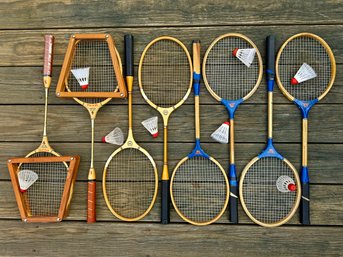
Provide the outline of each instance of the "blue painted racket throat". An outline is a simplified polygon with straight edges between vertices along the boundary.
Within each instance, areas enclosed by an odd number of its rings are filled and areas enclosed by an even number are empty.
[[[232,119],[234,119],[234,115],[237,108],[244,100],[242,99],[234,100],[230,100],[222,99],[221,102],[226,108],[229,114],[230,121]]]
[[[307,119],[310,110],[318,101],[317,97],[316,99],[310,101],[306,101],[295,99],[294,98],[294,102],[298,107],[301,110],[303,119]]]

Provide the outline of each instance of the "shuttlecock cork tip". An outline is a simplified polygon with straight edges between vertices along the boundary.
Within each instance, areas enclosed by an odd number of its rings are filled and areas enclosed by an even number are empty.
[[[80,87],[84,90],[86,90],[88,88],[88,84],[84,85],[83,85]]]
[[[152,135],[153,138],[157,138],[159,134],[158,132],[154,133]]]
[[[28,190],[26,189],[24,189],[20,188],[20,192],[23,193],[24,193]]]
[[[291,184],[288,185],[288,187],[289,191],[294,192],[296,189],[296,185],[291,183]]]
[[[227,121],[222,124],[224,124],[229,126],[229,122]]]
[[[232,52],[233,56],[237,56],[237,53],[239,49],[237,48],[235,48]]]
[[[106,136],[102,137],[102,142],[105,143],[106,143],[106,137],[104,137]]]
[[[296,80],[298,79],[292,78],[291,80],[291,84],[294,85],[296,85],[300,83]]]

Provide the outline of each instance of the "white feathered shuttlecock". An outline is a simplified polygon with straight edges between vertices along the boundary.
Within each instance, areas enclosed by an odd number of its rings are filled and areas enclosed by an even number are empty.
[[[79,83],[82,89],[84,90],[88,88],[88,84],[89,74],[90,67],[86,67],[88,68],[72,69],[71,71],[72,73]]]
[[[211,134],[211,138],[220,143],[227,144],[229,141],[229,122],[224,122],[220,127]]]
[[[314,78],[318,76],[317,75],[313,68],[309,65],[307,63],[303,63],[295,75],[291,80],[291,84],[294,85],[296,85],[303,82]]]
[[[29,187],[37,181],[38,177],[37,173],[31,170],[20,170],[18,174],[18,178],[19,182],[20,190],[22,193],[26,192]]]
[[[254,59],[256,53],[256,49],[255,48],[241,49],[235,48],[232,53],[235,57],[236,57],[243,63],[248,67],[251,65]]]
[[[155,116],[141,122],[142,125],[149,131],[153,138],[159,137],[158,136],[158,118],[159,117]]]
[[[118,127],[117,127],[105,136],[102,138],[102,142],[107,143],[118,145],[122,145],[124,141],[124,136],[122,130]]]
[[[290,192],[294,192],[296,190],[296,186],[294,180],[288,176],[284,175],[283,175],[279,177],[276,182],[276,186],[279,191],[285,193]]]

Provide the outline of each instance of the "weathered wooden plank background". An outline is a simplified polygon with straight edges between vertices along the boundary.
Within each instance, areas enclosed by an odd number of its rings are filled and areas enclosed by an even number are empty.
[[[0,3],[0,141],[0,256],[92,256],[96,255],[117,256],[257,256],[342,255],[343,233],[343,76],[341,72],[343,65],[343,4],[341,0],[321,1],[252,1],[204,1],[141,1],[137,0],[97,1],[74,0],[44,1],[7,0]],[[148,42],[157,36],[170,35],[179,38],[190,48],[192,39],[202,39],[202,54],[215,37],[228,32],[237,32],[245,34],[255,42],[264,57],[264,38],[272,33],[278,37],[278,46],[289,36],[302,31],[313,32],[323,37],[331,46],[337,60],[337,77],[334,86],[326,98],[311,110],[309,125],[309,165],[311,180],[311,190],[312,226],[304,227],[299,224],[297,215],[285,226],[271,230],[253,225],[240,208],[240,225],[230,225],[226,214],[214,225],[199,228],[184,223],[173,210],[171,214],[172,224],[165,226],[159,224],[159,200],[144,221],[132,224],[123,223],[114,218],[105,205],[101,192],[101,182],[98,183],[98,223],[91,225],[86,225],[86,183],[89,164],[90,123],[87,111],[71,100],[56,98],[54,92],[69,37],[72,33],[111,33],[122,56],[124,33],[132,33],[135,37],[135,63],[137,67],[141,53]],[[20,220],[5,161],[12,156],[23,156],[40,143],[42,131],[44,95],[41,79],[43,52],[43,36],[51,32],[56,38],[53,78],[49,101],[49,139],[55,149],[64,154],[80,154],[81,163],[69,216],[66,221],[59,224],[24,224]],[[238,109],[236,117],[236,160],[239,173],[248,161],[263,149],[266,136],[266,105],[265,86],[263,82],[255,95]],[[299,170],[301,161],[301,119],[299,110],[276,89],[274,111],[274,136],[277,147]],[[95,167],[100,180],[105,160],[117,147],[102,144],[100,138],[115,126],[127,129],[127,100],[113,100],[99,112],[96,122]],[[194,129],[193,96],[173,114],[170,121],[170,169],[193,148]],[[228,146],[214,143],[209,136],[213,130],[227,118],[226,110],[215,102],[203,85],[201,95],[201,134],[204,148],[221,162],[225,168],[228,162]],[[154,141],[140,124],[141,120],[158,114],[142,100],[135,80],[134,91],[134,130],[137,141],[153,155],[161,173],[163,143],[161,136]]]

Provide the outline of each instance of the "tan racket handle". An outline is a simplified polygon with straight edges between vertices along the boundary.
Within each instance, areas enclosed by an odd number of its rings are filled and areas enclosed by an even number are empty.
[[[49,88],[51,84],[52,67],[53,63],[53,50],[54,36],[50,35],[45,35],[44,38],[45,42],[44,57],[44,61],[43,80],[44,86],[45,88]]]

